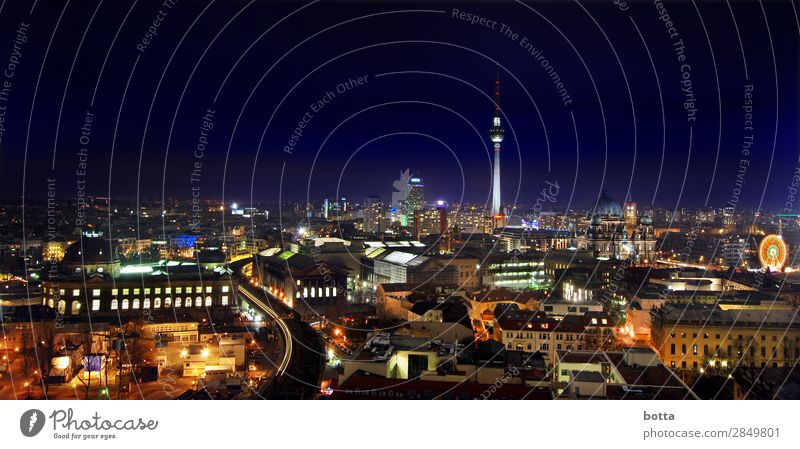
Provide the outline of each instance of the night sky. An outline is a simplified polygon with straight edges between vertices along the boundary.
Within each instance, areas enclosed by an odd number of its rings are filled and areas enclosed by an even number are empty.
[[[17,58],[11,79],[0,72],[0,83],[12,82],[0,104],[4,130],[0,144],[0,198],[44,199],[49,178],[56,178],[56,198],[74,201],[84,178],[87,194],[117,198],[191,198],[195,188],[201,198],[246,203],[346,197],[359,201],[372,192],[390,198],[392,182],[406,168],[424,178],[427,198],[485,203],[490,200],[491,152],[488,131],[491,124],[496,63],[500,64],[501,104],[506,135],[502,150],[503,202],[533,204],[547,181],[560,185],[556,207],[587,208],[604,188],[621,202],[628,194],[642,205],[685,207],[723,206],[734,198],[737,208],[783,209],[798,161],[798,18],[792,2],[665,2],[676,37],[672,39],[662,10],[652,2],[628,2],[625,10],[611,2],[403,2],[399,3],[178,1],[170,7],[147,1],[39,1],[31,11],[32,2],[0,0],[0,68]],[[78,176],[82,131],[88,111],[93,117],[86,147],[86,174]],[[746,86],[752,85],[752,131],[743,110]],[[684,107],[687,71],[694,100],[694,121]],[[483,26],[454,16],[454,9],[486,19]],[[25,23],[27,41],[14,49],[18,29]],[[207,109],[213,109],[213,130],[202,130]],[[203,132],[208,142],[200,158],[194,154]],[[570,101],[560,95],[552,74],[557,74]],[[305,119],[302,137],[292,139],[293,130]],[[746,155],[741,147],[750,134],[754,141]],[[154,20],[157,34],[142,45]],[[329,101],[315,111],[310,105],[325,98]]]

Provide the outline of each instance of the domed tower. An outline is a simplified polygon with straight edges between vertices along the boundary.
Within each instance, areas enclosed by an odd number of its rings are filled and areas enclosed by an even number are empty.
[[[588,212],[591,219],[589,227],[582,246],[594,253],[595,257],[612,258],[619,258],[621,254],[620,245],[627,244],[627,239],[624,233],[624,214],[621,206],[604,191],[603,191],[594,206]],[[631,251],[622,251],[626,257]]]
[[[646,215],[641,218],[639,231],[634,242],[637,254],[637,260],[642,263],[648,264],[655,260],[656,244],[656,240],[653,222],[652,218],[648,215]]]
[[[116,246],[112,244],[106,239],[102,237],[102,233],[93,233],[87,232],[82,235],[80,239],[68,247],[61,262],[62,270],[67,274],[90,274],[97,273],[115,276],[119,274],[121,262]]]

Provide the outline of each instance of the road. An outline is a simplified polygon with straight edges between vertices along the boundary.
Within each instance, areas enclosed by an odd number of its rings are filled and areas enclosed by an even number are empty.
[[[253,398],[276,399],[312,399],[318,395],[325,362],[324,344],[318,333],[299,319],[292,309],[260,287],[250,285],[248,278],[242,274],[243,269],[253,261],[249,259],[235,261],[231,266],[235,276],[239,277],[240,281],[237,291],[241,298],[270,318],[280,332],[283,341],[284,352],[274,376],[260,386],[256,394],[249,396]]]

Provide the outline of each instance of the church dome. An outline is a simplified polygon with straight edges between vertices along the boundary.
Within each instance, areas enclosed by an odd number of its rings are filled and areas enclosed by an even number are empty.
[[[603,191],[600,197],[594,207],[590,212],[597,215],[604,216],[617,216],[621,217],[623,213],[621,206],[604,191]]]
[[[118,273],[121,265],[121,260],[115,244],[102,237],[100,233],[84,233],[81,239],[77,241],[68,247],[61,262],[62,271],[70,275],[82,273],[86,274],[99,273],[108,274],[115,277]]]
[[[119,262],[119,258],[115,250],[109,243],[107,239],[100,237],[90,237],[84,236],[82,240],[78,240],[68,247],[63,258],[62,262],[66,264],[74,264],[79,265],[101,263]]]

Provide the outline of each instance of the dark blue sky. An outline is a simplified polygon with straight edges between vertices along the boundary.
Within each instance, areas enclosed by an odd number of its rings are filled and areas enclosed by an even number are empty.
[[[406,167],[424,177],[428,198],[484,202],[489,198],[490,164],[488,134],[493,108],[491,100],[496,61],[500,63],[505,134],[502,156],[504,202],[533,203],[547,180],[561,185],[558,206],[587,207],[603,188],[622,201],[628,191],[641,204],[674,207],[723,206],[737,191],[737,173],[744,181],[737,207],[748,208],[782,208],[798,161],[798,20],[791,2],[749,2],[713,3],[666,2],[666,9],[685,46],[686,61],[679,60],[661,13],[652,2],[631,3],[625,12],[609,2],[488,2],[320,3],[309,5],[276,24],[304,4],[296,2],[179,1],[161,17],[156,34],[143,53],[137,47],[162,8],[160,2],[105,1],[99,7],[96,1],[40,1],[30,14],[31,2],[4,1],[0,13],[0,64],[7,67],[21,21],[29,24],[28,41],[22,46],[5,111],[0,157],[0,197],[20,197],[24,171],[27,198],[44,198],[47,177],[56,177],[58,199],[76,198],[81,129],[87,110],[94,114],[87,159],[86,193],[114,197],[191,197],[194,186],[202,199],[256,200],[300,199],[345,196],[359,200],[371,192],[390,196],[392,180]],[[741,147],[745,134],[744,85],[753,85],[753,145],[743,164]],[[698,116],[690,126],[683,104],[681,64],[688,64]],[[206,108],[214,108],[214,122],[202,160],[193,156]],[[453,8],[499,22],[494,29],[453,17]],[[307,123],[291,154],[282,151],[305,115]],[[526,38],[554,71],[549,73],[522,45]],[[556,72],[572,101],[565,105],[552,80]],[[337,85],[364,76],[367,82],[337,94]],[[309,106],[332,90],[336,96],[316,112]],[[517,41],[500,33],[502,23],[518,34]],[[199,181],[189,182],[197,161],[202,162]]]

